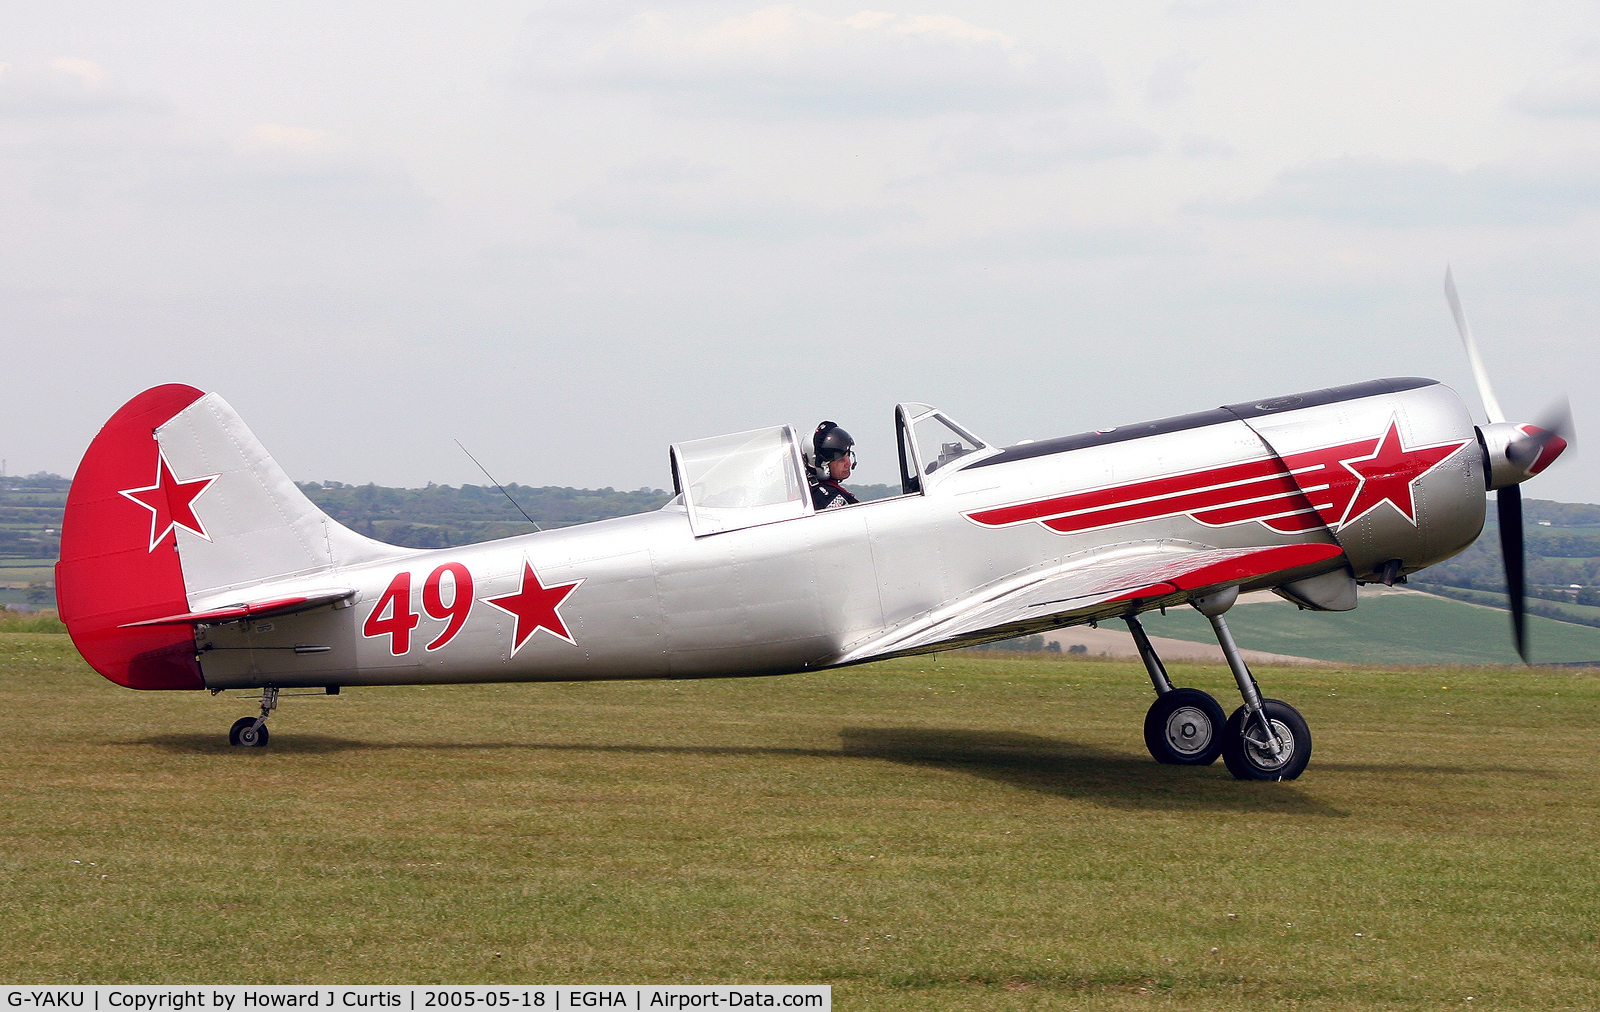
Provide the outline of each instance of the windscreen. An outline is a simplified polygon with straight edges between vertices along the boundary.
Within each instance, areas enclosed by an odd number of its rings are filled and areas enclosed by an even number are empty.
[[[919,451],[924,463],[924,473],[931,475],[946,465],[983,447],[983,443],[959,429],[939,415],[935,414],[922,417],[914,423],[915,434]]]

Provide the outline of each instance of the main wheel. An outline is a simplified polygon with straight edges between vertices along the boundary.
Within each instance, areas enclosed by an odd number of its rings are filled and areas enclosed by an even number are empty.
[[[258,728],[255,726],[257,718],[249,717],[244,717],[235,722],[230,729],[229,736],[230,745],[250,747],[263,747],[268,743],[269,735],[267,728],[264,724]]]
[[[1223,709],[1213,697],[1203,691],[1191,688],[1178,688],[1160,695],[1147,712],[1144,728],[1145,741],[1152,757],[1159,763],[1185,765],[1208,765],[1213,763],[1221,752],[1225,717]]]
[[[1281,747],[1275,752],[1264,733],[1259,719],[1251,717],[1246,727],[1247,710],[1242,706],[1231,715],[1222,734],[1222,755],[1230,772],[1240,780],[1291,780],[1297,778],[1306,767],[1312,751],[1312,740],[1306,722],[1292,706],[1279,700],[1262,699],[1263,710]]]

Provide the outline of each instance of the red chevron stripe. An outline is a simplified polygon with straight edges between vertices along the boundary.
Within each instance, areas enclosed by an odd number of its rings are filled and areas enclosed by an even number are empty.
[[[1281,458],[1268,457],[976,511],[965,515],[982,526],[997,527],[1037,521],[1057,533],[1073,533],[1168,517],[1187,516],[1199,523],[1218,527],[1257,522],[1279,533],[1298,534],[1325,526],[1336,529],[1386,501],[1413,523],[1417,522],[1410,485],[1470,441],[1450,441],[1430,446],[1406,446],[1399,434],[1398,423],[1392,418],[1384,435],[1298,452]]]
[[[1298,488],[1287,474],[1280,471],[1265,478],[1246,483],[1215,488],[1058,517],[1044,521],[1047,527],[1062,533],[1074,532],[1162,517],[1188,514],[1213,508],[1246,506],[1252,512],[1251,519],[1287,512],[1301,505],[1290,498],[1298,495]]]
[[[1001,507],[972,514],[972,519],[987,526],[998,526],[1047,518],[1094,509],[1171,496],[1283,474],[1283,468],[1272,457],[1258,460],[1087,491],[1031,502]]]

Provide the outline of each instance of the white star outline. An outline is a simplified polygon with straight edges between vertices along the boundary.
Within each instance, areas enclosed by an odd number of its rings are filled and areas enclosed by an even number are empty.
[[[523,559],[525,567],[516,592],[477,599],[482,602],[520,621],[520,614],[498,603],[499,600],[525,596],[527,576],[530,572],[539,588],[546,593],[559,590],[568,590],[567,594],[562,595],[560,602],[552,606],[551,611],[559,623],[569,631],[565,635],[542,623],[536,623],[529,635],[520,642],[515,642],[517,629],[514,623],[512,630],[513,645],[507,659],[513,658],[542,630],[571,645],[579,646],[560,610],[575,591],[588,577],[583,577],[566,584],[546,586],[525,553]]]
[[[1331,530],[1337,532],[1356,523],[1386,503],[1414,528],[1418,527],[1415,484],[1450,461],[1463,448],[1471,444],[1472,440],[1445,440],[1430,444],[1408,445],[1398,423],[1398,415],[1392,413],[1370,454],[1342,459],[1336,463],[1358,479],[1342,516],[1337,522],[1328,525]],[[1369,478],[1350,465],[1376,460],[1383,452],[1385,443],[1392,431],[1401,454],[1409,455],[1424,451],[1454,447],[1450,452],[1409,480],[1405,487],[1406,496],[1411,508],[1410,513],[1387,494],[1354,516],[1349,515],[1360,500]]]
[[[153,485],[119,491],[118,494],[151,512],[151,536],[148,551],[152,553],[169,533],[180,527],[200,537],[208,542],[212,540],[204,529],[203,521],[194,513],[195,519],[201,526],[197,529],[179,521],[169,513],[168,524],[158,532],[156,527],[160,517],[160,510],[137,497],[138,493],[162,490],[164,474],[171,474],[177,484],[188,485],[203,481],[206,485],[192,496],[185,505],[193,515],[193,503],[211,487],[222,473],[205,475],[190,479],[179,479],[159,446],[155,481]]]

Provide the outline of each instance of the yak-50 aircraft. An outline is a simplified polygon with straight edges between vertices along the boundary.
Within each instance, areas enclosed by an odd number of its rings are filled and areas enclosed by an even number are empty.
[[[261,747],[281,689],[404,684],[748,676],[819,670],[1112,619],[1128,623],[1158,695],[1144,723],[1147,747],[1158,762],[1201,765],[1222,757],[1237,778],[1294,779],[1307,765],[1312,736],[1293,707],[1262,695],[1223,617],[1240,593],[1267,588],[1307,609],[1338,612],[1356,607],[1359,582],[1391,583],[1464,550],[1481,533],[1487,490],[1498,489],[1518,647],[1522,649],[1520,483],[1544,469],[1564,448],[1560,424],[1508,424],[1492,397],[1448,277],[1447,286],[1490,421],[1477,427],[1455,392],[1431,379],[1385,379],[1228,406],[1163,420],[1005,447],[993,445],[931,405],[904,402],[894,409],[902,494],[848,508],[815,511],[807,488],[808,445],[786,424],[675,444],[668,451],[677,496],[659,511],[455,548],[419,551],[382,544],[343,527],[310,503],[221,396],[178,384],[148,389],[115,413],[88,448],[68,496],[57,577],[59,612],[86,661],[113,682],[136,689],[262,689],[260,713],[232,725],[231,743]],[[1137,620],[1141,612],[1186,603],[1210,618],[1244,701],[1229,718],[1209,693],[1173,686]]]

